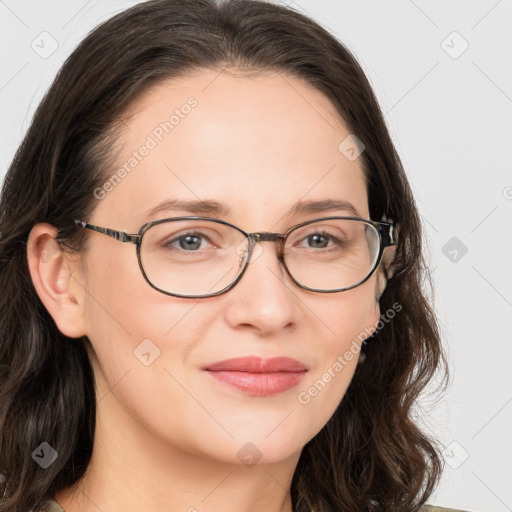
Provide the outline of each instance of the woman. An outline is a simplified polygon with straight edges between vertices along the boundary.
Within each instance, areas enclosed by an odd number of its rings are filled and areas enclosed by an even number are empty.
[[[256,1],[165,0],[141,3],[96,28],[69,57],[38,109],[7,174],[1,197],[1,353],[0,471],[4,476],[0,510],[131,511],[417,511],[426,503],[441,473],[441,460],[435,444],[416,425],[411,411],[420,392],[444,362],[436,320],[420,286],[424,276],[419,218],[409,186],[367,79],[347,49],[310,19],[290,9]]]

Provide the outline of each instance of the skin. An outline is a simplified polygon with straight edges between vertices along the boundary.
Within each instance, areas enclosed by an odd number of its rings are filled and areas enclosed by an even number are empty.
[[[307,404],[300,404],[297,396],[323,375],[365,329],[372,329],[379,320],[379,304],[376,300],[377,274],[356,289],[328,295],[301,290],[291,281],[277,260],[275,243],[261,242],[261,250],[237,285],[224,295],[197,300],[167,296],[148,286],[139,269],[134,246],[91,231],[87,256],[63,254],[55,244],[56,228],[42,223],[32,228],[28,245],[28,262],[35,289],[62,333],[72,337],[88,336],[97,389],[97,428],[92,460],[85,476],[72,488],[56,493],[57,502],[68,512],[111,511],[184,511],[291,512],[289,488],[303,446],[321,430],[338,406],[357,367],[357,355]],[[297,215],[286,214],[296,201],[334,199],[351,201],[362,217],[369,218],[367,193],[360,158],[350,162],[337,148],[350,133],[328,98],[298,78],[272,73],[247,76],[198,70],[152,89],[129,111],[118,160],[121,166],[161,121],[193,95],[199,104],[149,153],[125,179],[97,203],[89,223],[135,234],[145,221],[143,212],[168,198],[213,199],[230,207],[229,215],[204,215],[225,219],[248,232],[263,231],[282,232],[299,222],[328,215],[352,215],[343,210]],[[264,357],[287,356],[303,362],[309,368],[304,380],[296,388],[268,397],[253,397],[211,380],[200,368],[207,363],[249,355]],[[150,366],[144,366],[132,352],[147,337],[162,351]],[[262,456],[253,466],[244,465],[236,454],[243,447],[256,455],[255,446]],[[169,210],[150,219],[194,214]]]

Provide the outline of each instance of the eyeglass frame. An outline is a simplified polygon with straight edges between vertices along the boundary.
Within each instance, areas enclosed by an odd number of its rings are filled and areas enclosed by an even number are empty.
[[[151,287],[164,294],[182,298],[204,298],[217,296],[225,293],[233,288],[241,279],[249,264],[253,250],[257,243],[265,241],[278,242],[278,260],[282,265],[293,282],[302,289],[319,293],[336,293],[349,290],[361,285],[371,277],[380,264],[384,250],[388,247],[397,245],[398,241],[396,225],[392,222],[376,221],[359,217],[337,216],[323,217],[305,221],[291,227],[283,233],[263,232],[248,233],[236,226],[224,220],[209,217],[197,216],[181,216],[150,221],[141,226],[137,234],[132,234],[90,224],[84,221],[74,219],[74,225],[104,234],[121,242],[130,242],[135,244],[139,267],[145,280]],[[166,291],[153,284],[148,277],[141,262],[140,250],[143,236],[152,226],[172,221],[182,221],[185,220],[201,220],[210,221],[225,225],[235,229],[243,235],[248,241],[248,253],[241,258],[244,262],[237,277],[231,284],[219,291],[210,294],[192,295],[185,295]],[[348,220],[361,221],[373,227],[379,234],[380,245],[378,255],[373,266],[365,278],[351,286],[332,290],[321,290],[308,287],[301,284],[293,277],[284,260],[284,246],[289,235],[297,229],[313,223],[326,220]]]

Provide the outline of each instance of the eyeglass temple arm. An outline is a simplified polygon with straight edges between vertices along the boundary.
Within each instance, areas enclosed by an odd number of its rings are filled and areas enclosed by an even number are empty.
[[[122,242],[131,242],[137,244],[140,238],[138,234],[129,234],[125,232],[118,231],[89,224],[83,221],[78,220],[74,220],[75,224],[84,228],[99,232],[115,239]]]
[[[398,239],[396,226],[394,224],[385,222],[377,222],[381,228],[381,233],[384,247],[387,247],[395,245],[398,243]]]

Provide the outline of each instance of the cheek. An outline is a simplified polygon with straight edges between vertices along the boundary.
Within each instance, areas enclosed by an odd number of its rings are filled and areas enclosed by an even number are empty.
[[[338,350],[346,350],[355,339],[359,342],[370,335],[373,329],[378,322],[380,313],[379,303],[376,299],[375,295],[376,277],[374,276],[369,280],[356,288],[331,296],[320,296],[314,312],[319,311],[318,317],[330,335],[325,341],[326,351],[331,353]]]
[[[370,336],[379,320],[379,306],[374,294],[375,283],[373,278],[363,285],[339,295],[339,300],[325,300],[315,308],[319,313],[319,323],[326,328],[321,330],[330,334],[316,340],[316,349],[318,363],[309,377],[300,388],[297,398],[298,403],[308,411],[309,425],[310,431],[316,433],[322,428],[335,411],[343,397],[357,368],[362,340]]]
[[[138,267],[134,246],[132,251],[126,251],[116,258],[111,257],[108,251],[95,250],[94,254],[104,254],[106,258],[89,261],[89,271],[86,277],[87,291],[86,315],[88,336],[91,342],[103,375],[109,388],[130,372],[155,365],[163,367],[162,360],[183,361],[191,348],[189,339],[198,339],[197,334],[208,321],[199,322],[193,311],[196,301],[189,301],[168,296],[153,289],[144,279]],[[187,320],[192,317],[196,320],[192,327]],[[148,378],[147,371],[143,378]]]
[[[134,420],[162,438],[171,437],[182,446],[193,451],[193,445],[185,434],[183,417],[195,419],[205,413],[187,392],[190,387],[186,370],[190,355],[205,331],[208,321],[203,307],[201,319],[195,308],[197,300],[187,301],[162,294],[149,286],[135,265],[135,272],[128,261],[116,268],[109,260],[95,266],[91,263],[88,281],[87,328],[94,353],[92,359],[95,371],[99,416],[132,425]]]

